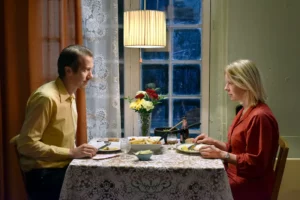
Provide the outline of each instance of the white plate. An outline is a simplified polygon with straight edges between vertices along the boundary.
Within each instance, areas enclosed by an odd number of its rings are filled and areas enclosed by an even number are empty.
[[[132,151],[149,150],[155,151],[159,150],[162,146],[162,144],[131,144],[131,149]],[[136,136],[138,137],[128,137],[129,140],[133,138],[139,139],[142,138],[149,138],[149,137],[140,137]],[[158,140],[161,138],[157,136],[150,137],[152,139],[159,141]],[[161,143],[163,142],[161,141],[160,141]]]
[[[118,149],[109,150],[105,150],[101,149],[99,150],[98,148],[98,152],[105,153],[109,153],[116,152],[120,151],[120,148],[116,148]],[[114,146],[113,148],[115,148]]]
[[[187,148],[191,146],[192,145],[194,144],[181,144],[182,145],[178,145],[176,148],[178,151],[186,153],[199,154],[200,154],[199,151],[199,149],[201,146],[208,146],[205,144],[199,144],[195,146],[195,149],[198,149],[198,150],[182,150],[182,147],[187,147]]]

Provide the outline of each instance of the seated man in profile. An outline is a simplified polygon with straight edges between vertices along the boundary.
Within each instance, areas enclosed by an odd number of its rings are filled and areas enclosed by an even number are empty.
[[[97,151],[96,147],[86,144],[76,147],[74,143],[77,126],[77,115],[75,97],[75,93],[78,88],[86,86],[89,80],[93,77],[92,73],[93,63],[93,55],[91,51],[85,47],[78,45],[71,45],[62,50],[57,62],[59,77],[54,81],[45,84],[38,88],[29,98],[27,103],[25,119],[17,141],[17,146],[20,157],[20,161],[21,167],[24,172],[26,188],[30,199],[50,199],[52,200],[59,199],[60,192],[67,167],[73,158],[93,157]]]

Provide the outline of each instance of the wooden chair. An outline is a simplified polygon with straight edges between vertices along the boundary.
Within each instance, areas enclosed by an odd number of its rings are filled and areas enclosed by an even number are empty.
[[[274,185],[271,199],[273,200],[277,200],[279,192],[282,179],[284,171],[288,153],[289,149],[287,142],[281,137],[279,137],[279,146],[278,153],[277,162],[275,162],[275,157],[273,160],[275,175],[275,181]]]

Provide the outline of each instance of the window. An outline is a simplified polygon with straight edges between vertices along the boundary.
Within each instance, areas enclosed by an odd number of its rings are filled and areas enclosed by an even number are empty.
[[[137,49],[129,49],[125,48],[125,53],[130,56],[125,56],[126,70],[127,75],[122,77],[128,78],[124,83],[125,88],[130,88],[128,96],[133,96],[137,90],[144,90],[147,83],[155,83],[156,87],[161,88],[160,93],[169,96],[163,103],[156,107],[152,114],[151,134],[155,127],[161,127],[172,126],[180,122],[182,117],[187,116],[189,125],[190,124],[202,121],[201,130],[203,130],[203,122],[206,121],[205,127],[208,127],[208,112],[206,111],[208,107],[208,70],[203,68],[203,62],[204,58],[202,38],[203,39],[202,0],[148,0],[146,3],[146,10],[158,10],[166,12],[167,22],[167,47],[162,49],[142,49],[140,53]],[[128,127],[125,129],[126,135],[137,135],[137,116],[131,117],[135,111],[129,110],[126,113],[126,108],[122,107],[125,110],[123,119]],[[126,10],[144,9],[144,0],[141,0],[139,5],[133,5],[131,0]],[[200,126],[196,126],[190,129],[190,133],[199,133]],[[134,81],[141,84],[137,86],[131,86]],[[140,55],[142,58],[142,63],[137,62]],[[204,75],[206,83],[203,87],[203,79]],[[129,63],[126,58],[130,59]],[[133,76],[138,75],[138,77]]]

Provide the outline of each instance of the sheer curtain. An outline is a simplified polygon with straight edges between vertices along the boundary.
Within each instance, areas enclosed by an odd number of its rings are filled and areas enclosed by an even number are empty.
[[[94,78],[91,80],[86,89],[86,96],[88,139],[89,140],[96,137],[120,137],[121,133],[120,110],[119,74],[118,36],[118,0],[82,0],[82,26],[84,38],[84,45],[91,49],[94,54],[94,67],[93,72]]]

